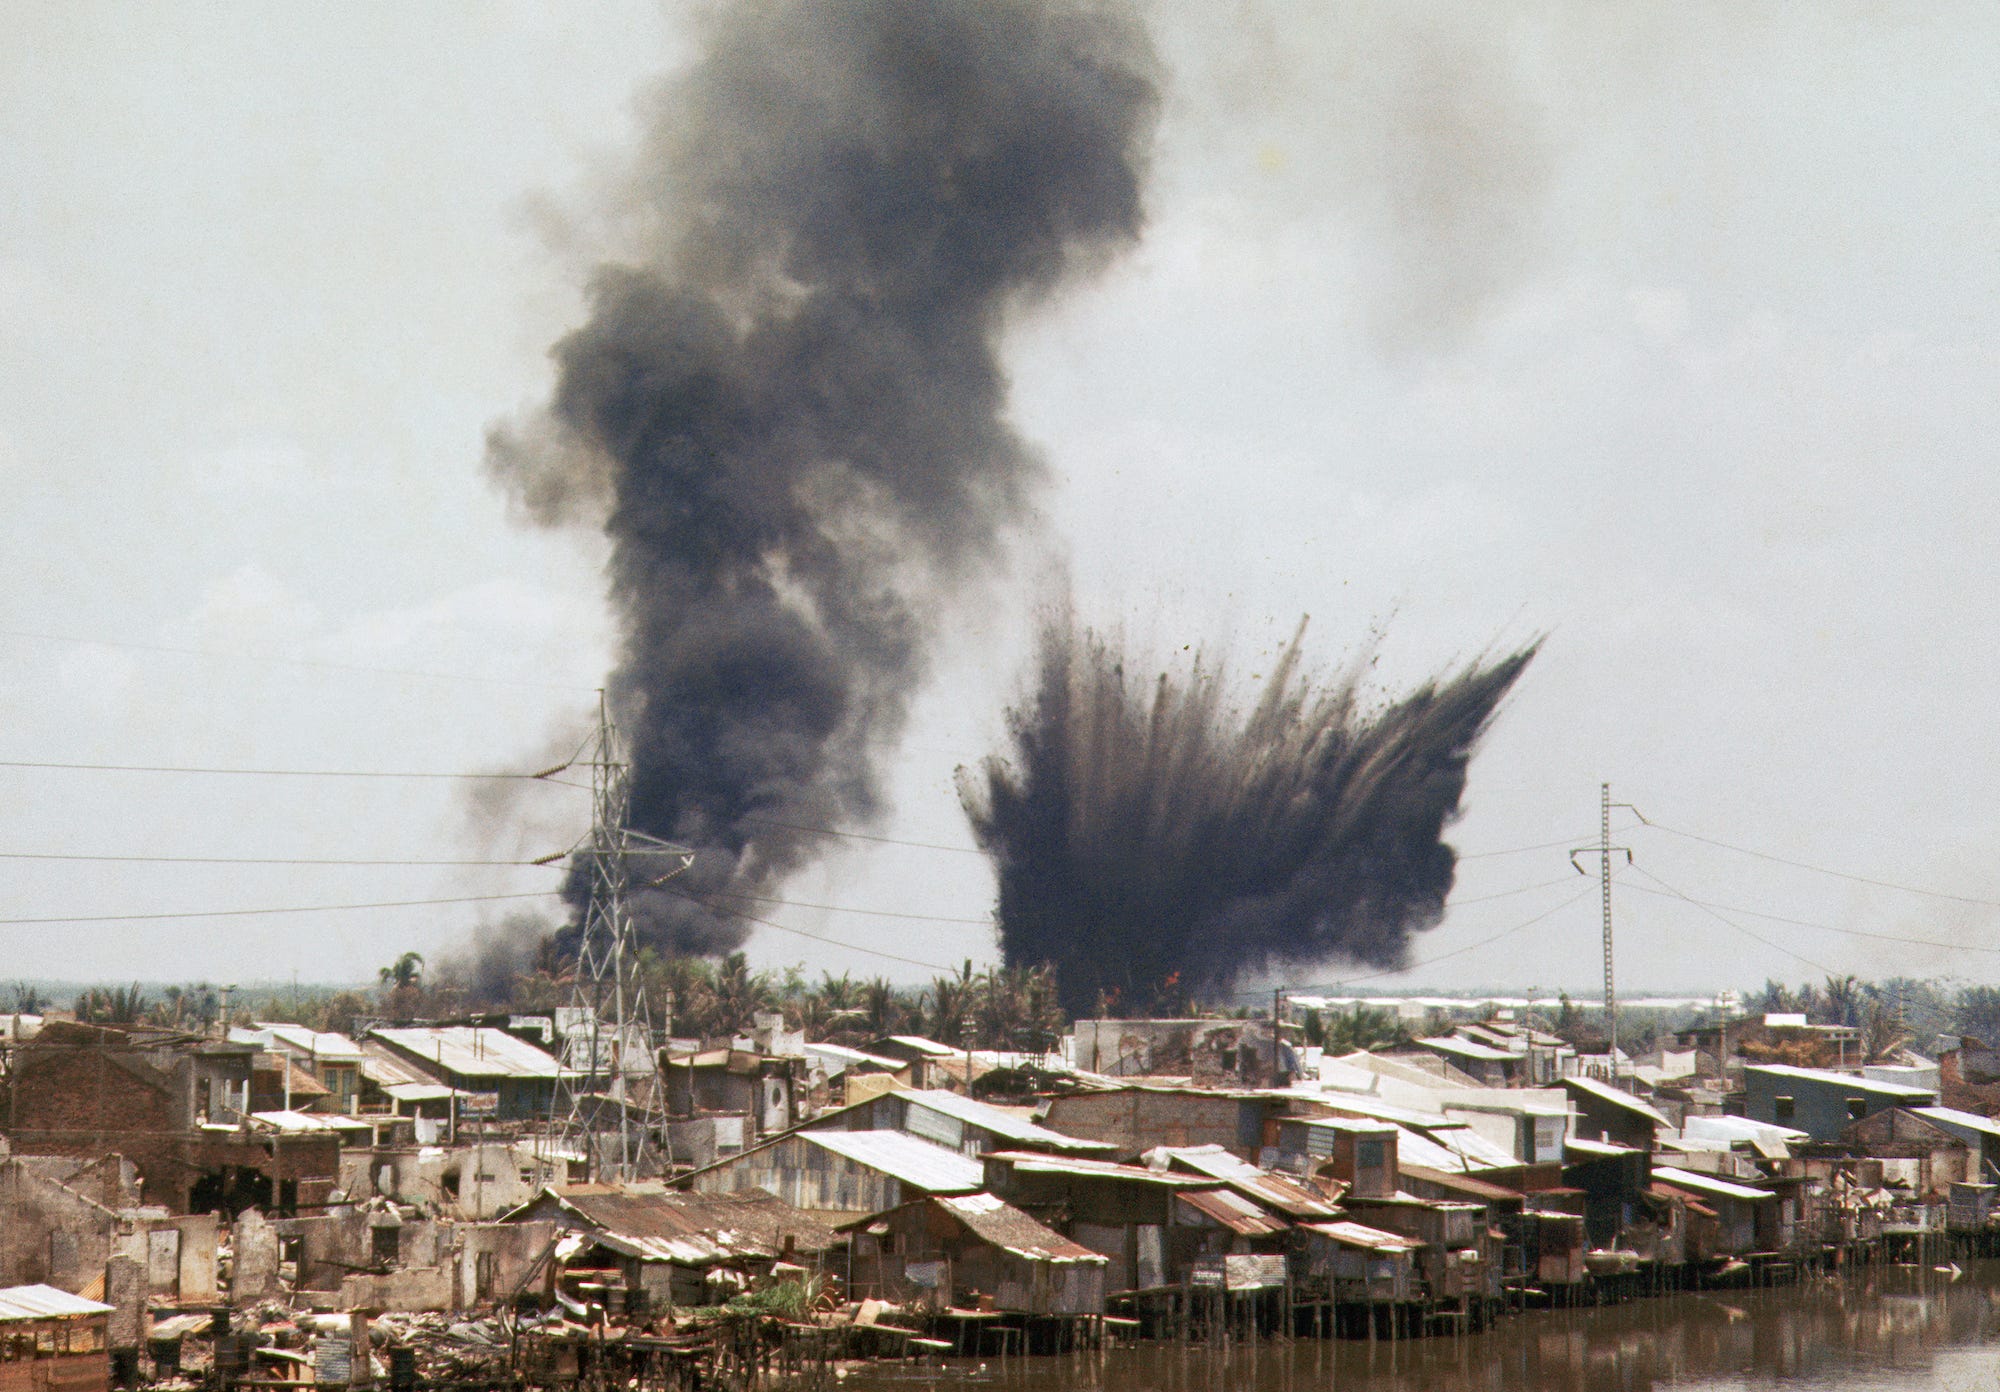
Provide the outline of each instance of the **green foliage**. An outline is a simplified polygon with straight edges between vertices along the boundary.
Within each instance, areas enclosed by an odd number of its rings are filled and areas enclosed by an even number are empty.
[[[774,1317],[793,1322],[804,1322],[827,1303],[829,1295],[824,1274],[815,1272],[779,1280],[759,1289],[742,1293],[731,1299],[722,1309],[726,1315],[738,1318]]]
[[[1318,1023],[1321,1044],[1329,1054],[1338,1055],[1361,1050],[1370,1051],[1395,1048],[1409,1044],[1413,1037],[1392,1011],[1358,1005],[1350,1012],[1313,1012],[1308,1021],[1307,1042],[1312,1043],[1313,1023]]]

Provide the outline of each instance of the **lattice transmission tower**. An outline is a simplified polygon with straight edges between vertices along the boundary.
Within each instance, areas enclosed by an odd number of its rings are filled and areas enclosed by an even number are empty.
[[[589,879],[570,1004],[556,1022],[563,1041],[551,1112],[552,1127],[566,1150],[586,1157],[589,1180],[619,1182],[660,1173],[666,1103],[656,1055],[659,1045],[639,971],[628,900],[635,882],[649,888],[688,869],[694,852],[630,829],[630,763],[601,692],[598,730],[575,760],[592,771],[593,819],[590,835],[571,854],[571,864]]]

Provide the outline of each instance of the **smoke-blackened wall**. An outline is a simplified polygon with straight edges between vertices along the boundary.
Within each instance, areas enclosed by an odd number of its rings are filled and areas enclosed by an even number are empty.
[[[1137,238],[1143,169],[1157,105],[1149,47],[1129,13],[1097,4],[995,0],[946,5],[888,0],[800,3],[723,6],[704,19],[702,56],[658,95],[647,154],[624,211],[654,250],[597,271],[587,321],[556,346],[557,386],[543,415],[493,436],[490,467],[543,524],[600,520],[611,542],[610,591],[624,624],[613,702],[634,751],[632,825],[697,850],[693,871],[637,904],[642,929],[674,950],[718,951],[744,936],[721,896],[767,892],[827,844],[807,829],[864,825],[879,809],[875,756],[899,734],[943,600],[989,568],[1041,479],[1038,461],[1005,421],[1006,382],[995,344],[1008,316]]]
[[[1198,656],[1182,671],[1133,672],[1119,640],[1083,629],[1061,612],[1043,627],[1036,689],[1010,713],[1011,750],[959,775],[961,795],[979,841],[996,859],[1002,949],[1009,966],[1053,963],[1065,1009],[1086,1015],[1108,996],[1116,1008],[1146,1011],[1167,995],[1215,996],[1244,974],[1275,965],[1344,960],[1384,967],[1402,964],[1412,934],[1437,924],[1453,882],[1456,856],[1441,835],[1458,814],[1469,758],[1498,705],[1533,657],[1533,647],[1432,680],[1380,709],[1367,708],[1356,669],[1326,679],[1305,672],[1296,636],[1248,711],[1229,708],[1226,672]]]

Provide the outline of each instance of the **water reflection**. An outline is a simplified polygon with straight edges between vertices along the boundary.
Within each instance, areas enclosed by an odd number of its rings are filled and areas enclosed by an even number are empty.
[[[1988,1389],[2000,1384],[2000,1346],[1989,1347],[2000,1327],[2000,1263],[1985,1263],[1954,1284],[1938,1278],[1809,1284],[1805,1287],[1681,1296],[1604,1309],[1537,1313],[1514,1319],[1483,1335],[1376,1344],[1314,1341],[1215,1348],[1151,1345],[1094,1356],[951,1365],[944,1369],[868,1369],[842,1383],[850,1392],[908,1392],[917,1387],[994,1387],[1039,1392],[1083,1387],[1108,1392],[1286,1392],[1326,1389],[1351,1392],[1648,1392],[1654,1388],[1709,1389],[1785,1386],[1852,1392]]]

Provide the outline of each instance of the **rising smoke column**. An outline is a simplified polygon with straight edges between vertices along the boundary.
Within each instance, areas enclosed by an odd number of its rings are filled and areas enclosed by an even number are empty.
[[[1403,964],[1411,934],[1436,925],[1453,882],[1456,856],[1441,834],[1457,816],[1470,755],[1500,702],[1533,657],[1534,647],[1430,681],[1382,709],[1366,707],[1358,667],[1326,680],[1304,673],[1296,635],[1248,712],[1228,707],[1226,671],[1197,655],[1184,672],[1133,673],[1118,641],[1084,629],[1061,612],[1043,626],[1035,692],[1010,712],[1011,751],[960,773],[960,792],[978,841],[996,860],[1002,949],[1010,967],[1053,963],[1065,1010],[1087,1015],[1105,992],[1124,1010],[1146,1010],[1175,981],[1177,990],[1212,999],[1244,974],[1275,965],[1345,960],[1384,968]]]
[[[1150,48],[1128,12],[1091,3],[780,0],[720,8],[704,19],[702,57],[664,90],[625,222],[650,230],[654,251],[598,270],[588,321],[557,345],[558,384],[543,416],[493,437],[489,465],[540,523],[600,521],[611,541],[610,592],[624,623],[614,707],[634,746],[632,825],[697,850],[693,871],[636,906],[642,931],[673,950],[719,951],[743,939],[738,921],[685,897],[767,893],[828,844],[805,829],[863,825],[880,810],[875,755],[899,734],[944,600],[993,567],[1006,529],[1023,520],[1043,470],[1005,420],[1006,382],[995,344],[1008,318],[1137,239],[1143,168],[1157,108]]]

